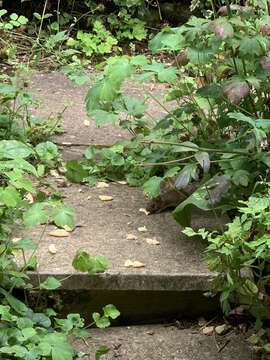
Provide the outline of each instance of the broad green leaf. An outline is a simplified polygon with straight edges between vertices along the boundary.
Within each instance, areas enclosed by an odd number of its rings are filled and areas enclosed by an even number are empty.
[[[54,290],[60,287],[61,287],[61,282],[54,277],[50,276],[45,280],[45,281],[40,284],[40,288],[43,289],[50,290]]]
[[[67,171],[66,171],[65,175],[67,178],[69,180],[75,183],[79,183],[83,181],[88,175],[88,171],[84,169],[84,167],[78,161],[74,160],[69,160],[71,161],[67,161],[66,166]]]
[[[19,192],[12,186],[8,186],[5,188],[0,188],[0,201],[8,207],[13,207],[13,208],[17,206],[21,200],[21,197]]]
[[[64,227],[66,224],[70,229],[74,229],[75,225],[75,213],[74,209],[71,208],[66,206],[57,206],[54,210],[52,215],[53,219],[53,220],[58,227]]]
[[[149,45],[150,49],[154,54],[165,50],[176,52],[182,49],[184,44],[184,38],[182,34],[181,35],[182,30],[179,28],[165,28],[165,29],[157,34],[154,38],[150,40]]]
[[[6,291],[4,289],[0,288],[0,293],[4,295],[7,302],[13,310],[15,310],[18,314],[23,315],[25,315],[29,310],[27,306],[25,304],[14,297]]]
[[[38,245],[35,241],[30,238],[23,238],[19,240],[12,244],[12,247],[15,249],[22,249],[26,251],[32,250],[36,250],[38,246]]]
[[[144,183],[143,188],[144,191],[146,195],[147,195],[151,198],[154,198],[159,196],[161,191],[160,186],[163,179],[162,177],[154,176]]]
[[[57,159],[59,156],[58,147],[53,143],[49,141],[45,141],[47,142],[42,142],[38,144],[35,148],[35,150],[37,154],[41,161],[46,162]]]
[[[11,159],[26,158],[33,154],[34,152],[32,148],[28,145],[16,140],[1,140],[0,143],[0,158],[5,159]]]
[[[76,271],[87,272],[92,275],[106,271],[110,265],[109,261],[104,257],[102,256],[91,256],[86,252],[82,250],[77,250],[77,251],[73,260],[72,265]]]
[[[110,124],[115,125],[118,123],[119,119],[117,115],[111,112],[109,112],[102,110],[95,110],[91,112],[90,111],[89,116],[95,119],[97,127],[102,127],[102,126]]]
[[[25,226],[31,228],[36,226],[47,222],[49,218],[49,216],[46,210],[45,209],[46,203],[37,203],[33,205],[24,213],[23,217],[23,221]]]

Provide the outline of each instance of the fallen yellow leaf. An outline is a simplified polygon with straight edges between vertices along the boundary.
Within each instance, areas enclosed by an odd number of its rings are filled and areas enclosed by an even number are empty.
[[[48,234],[51,236],[56,237],[66,237],[70,236],[70,233],[64,229],[57,229],[52,231]]]
[[[54,244],[50,244],[52,245],[49,245],[48,249],[51,254],[56,254],[57,252],[56,246]]]
[[[113,199],[113,197],[112,196],[104,195],[100,195],[99,198],[100,200],[105,202],[108,201],[112,201]]]
[[[12,242],[15,243],[21,240],[23,238],[17,237],[16,237],[12,239]]]
[[[109,186],[109,184],[105,182],[98,182],[96,186],[98,188],[108,188]]]
[[[144,265],[143,263],[139,261],[135,261],[127,260],[124,265],[125,267],[132,268],[141,268],[145,267],[145,263]]]
[[[138,231],[141,232],[147,232],[147,228],[144,226],[140,227],[138,227]]]
[[[74,230],[67,225],[65,225],[64,224],[63,229],[68,232],[72,232]]]
[[[89,127],[90,125],[90,121],[86,119],[85,119],[83,123],[85,125],[83,126]]]
[[[132,234],[127,234],[126,239],[129,240],[136,240],[137,238],[138,237]]]
[[[149,212],[144,208],[140,208],[139,211],[140,212],[145,213],[143,214],[148,215],[151,213]]]
[[[29,202],[27,203],[33,204],[34,202],[34,198],[32,194],[31,193],[27,193],[25,196],[25,199]]]
[[[154,238],[155,239],[147,238],[146,237],[146,242],[151,245],[160,245],[160,242],[158,241]]]

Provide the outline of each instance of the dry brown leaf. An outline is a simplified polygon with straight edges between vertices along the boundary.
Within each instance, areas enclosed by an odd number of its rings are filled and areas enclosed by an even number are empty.
[[[57,252],[56,246],[54,244],[50,244],[48,248],[49,252],[52,254],[56,254]]]
[[[215,328],[214,326],[210,326],[203,328],[203,329],[202,331],[205,336],[209,336],[213,335]]]
[[[153,239],[149,238],[146,238],[146,242],[150,245],[160,245],[160,242],[154,238]]]
[[[105,202],[108,201],[112,201],[113,199],[113,197],[112,196],[104,195],[100,195],[99,198],[100,200]]]
[[[132,234],[127,234],[126,239],[129,240],[136,240],[137,238],[138,237]]]
[[[96,186],[98,188],[108,188],[109,186],[109,184],[105,182],[101,182],[103,181],[99,182],[98,182]]]
[[[141,232],[147,232],[147,228],[144,226],[140,227],[138,227],[138,231]]]
[[[149,212],[144,208],[140,208],[139,211],[140,212],[145,213],[143,214],[148,215],[151,213]]]
[[[83,126],[89,127],[90,125],[90,121],[87,119],[85,119],[83,123],[85,125]]]
[[[228,329],[228,326],[225,324],[223,324],[215,327],[215,331],[218,335],[222,335],[226,333]]]
[[[33,204],[34,202],[34,198],[32,194],[31,193],[27,193],[25,196],[25,199],[29,202],[27,203]]]
[[[139,261],[135,261],[127,260],[124,265],[125,267],[132,268],[141,268],[145,267],[145,263],[144,265],[143,263]]]
[[[70,233],[64,229],[57,229],[52,231],[48,234],[51,236],[56,237],[66,237],[70,236]]]

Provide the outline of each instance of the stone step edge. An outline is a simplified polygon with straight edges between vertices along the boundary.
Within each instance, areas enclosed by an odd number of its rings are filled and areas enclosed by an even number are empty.
[[[50,275],[61,281],[62,285],[59,290],[96,290],[119,291],[173,291],[183,292],[190,291],[201,291],[205,292],[211,289],[215,278],[215,274],[207,272],[203,273],[184,273],[162,274],[114,273],[109,273],[93,275],[89,275],[84,273],[64,273],[32,272],[28,272],[29,278],[34,287],[38,286],[41,282],[45,281]]]

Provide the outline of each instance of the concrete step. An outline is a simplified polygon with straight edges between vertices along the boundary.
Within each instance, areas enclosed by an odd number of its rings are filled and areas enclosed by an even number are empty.
[[[66,238],[54,238],[48,235],[52,227],[46,228],[44,236],[40,239],[38,252],[39,262],[38,272],[30,275],[33,283],[37,284],[50,274],[64,280],[61,295],[62,313],[79,311],[85,317],[109,303],[116,305],[121,312],[121,322],[127,323],[160,321],[167,318],[186,317],[195,317],[202,314],[213,314],[219,310],[217,298],[204,297],[204,293],[210,289],[214,275],[209,272],[202,260],[204,246],[196,239],[192,239],[185,237],[169,212],[147,216],[138,209],[146,207],[146,200],[141,190],[117,184],[110,184],[109,188],[101,189],[73,184],[66,188],[58,188],[65,195],[65,202],[76,210],[78,227]],[[85,143],[110,144],[120,139],[127,138],[129,134],[118,127],[108,126],[97,130],[93,122],[85,126],[86,115],[84,103],[84,98],[88,88],[75,86],[60,73],[35,74],[30,88],[41,101],[41,105],[35,114],[47,116],[52,112],[61,111],[67,106],[63,116],[65,133],[57,140],[74,144]],[[73,256],[78,248],[84,249],[93,255],[104,255],[111,263],[111,268],[104,274],[93,276],[76,273],[71,266]],[[212,214],[197,214],[194,220],[195,227],[216,227],[216,221]],[[64,152],[65,158],[81,158],[82,148],[75,146]],[[164,109],[152,101],[149,101],[150,112],[157,118],[164,116]],[[127,83],[125,88],[126,94],[142,96],[143,91],[132,83]],[[162,101],[164,85],[148,84],[149,89]],[[124,267],[127,260],[142,262],[146,266],[138,269]],[[99,199],[99,195],[113,195],[113,201],[105,203]],[[40,238],[42,228],[37,228],[31,235],[36,239]],[[159,240],[159,245],[147,244],[146,238]],[[53,255],[47,250],[52,243],[58,251]],[[135,234],[137,240],[127,240],[127,234]],[[143,233],[137,229],[145,226],[147,231]]]
[[[115,359],[122,360],[251,360],[255,359],[250,348],[249,348],[242,335],[232,332],[224,336],[215,335],[211,336],[204,336],[197,327],[193,327],[186,329],[178,329],[172,326],[153,325],[147,326],[115,327],[104,330],[90,330],[91,338],[84,343],[78,341],[74,342],[77,349],[89,354],[86,360],[95,360],[94,353],[97,348],[102,345],[108,346],[111,350],[101,358],[104,360],[111,360]]]
[[[204,293],[210,289],[214,276],[207,268],[202,260],[204,245],[197,239],[190,239],[181,233],[181,229],[172,217],[170,211],[159,214],[147,215],[139,210],[146,207],[146,200],[140,189],[130,188],[124,185],[110,184],[108,188],[102,189],[72,184],[71,186],[62,190],[65,197],[65,202],[76,210],[77,223],[78,227],[67,237],[59,238],[48,235],[56,227],[48,226],[45,230],[44,236],[39,240],[39,247],[38,251],[39,265],[38,273],[32,273],[31,278],[34,284],[51,275],[63,280],[63,301],[68,311],[79,311],[86,314],[108,303],[112,303],[119,307],[122,314],[122,320],[127,322],[159,320],[170,317],[192,317],[204,314],[214,314],[219,307],[216,299],[204,297]],[[103,255],[111,262],[111,268],[104,274],[92,276],[75,272],[71,265],[73,257],[77,249],[83,249],[93,255]],[[208,214],[197,214],[194,220],[194,227],[214,227],[216,220]],[[124,267],[127,260],[140,261],[146,267],[136,269]],[[99,195],[109,195],[113,197],[113,202],[103,202],[99,199]],[[29,234],[35,239],[39,239],[42,229],[38,228]],[[53,243],[58,251],[53,256],[49,251],[49,247]],[[153,245],[146,243],[148,238],[157,240],[160,245]],[[136,236],[136,240],[127,240],[128,233]],[[139,227],[146,227],[146,232],[139,232]]]

